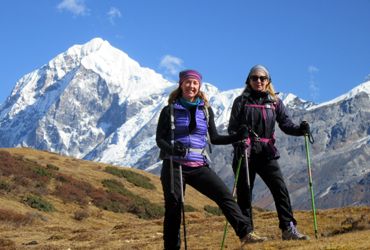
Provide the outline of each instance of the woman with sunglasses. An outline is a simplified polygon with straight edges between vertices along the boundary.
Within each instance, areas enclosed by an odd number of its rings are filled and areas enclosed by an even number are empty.
[[[296,227],[297,223],[293,215],[289,194],[278,163],[279,153],[274,145],[275,141],[275,123],[277,122],[281,130],[288,135],[299,136],[309,133],[310,128],[308,123],[304,121],[299,125],[293,123],[283,103],[277,96],[274,90],[269,72],[263,65],[255,65],[249,72],[246,82],[246,86],[241,95],[234,100],[229,123],[228,130],[229,134],[235,134],[242,125],[247,126],[249,130],[249,135],[247,140],[243,143],[233,144],[234,148],[233,169],[235,173],[238,160],[243,156],[242,170],[241,168],[237,184],[237,201],[244,215],[250,218],[253,226],[251,201],[252,197],[252,192],[256,174],[258,174],[267,186],[272,194],[275,204],[283,240],[308,240],[309,236],[299,233]],[[249,164],[245,165],[245,152],[247,152],[249,160]],[[247,174],[247,166],[249,170]]]

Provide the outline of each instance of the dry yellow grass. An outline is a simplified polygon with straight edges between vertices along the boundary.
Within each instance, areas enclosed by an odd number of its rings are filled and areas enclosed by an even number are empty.
[[[45,213],[31,208],[19,201],[18,197],[0,191],[0,208],[32,217],[34,222],[20,226],[10,221],[0,221],[0,249],[139,249],[163,249],[162,234],[162,219],[148,220],[141,219],[130,213],[115,213],[100,209],[90,204],[83,206],[71,203],[64,203],[54,196],[48,195],[47,199],[52,202],[57,211]],[[312,239],[304,242],[294,241],[281,241],[276,212],[256,209],[255,214],[256,231],[260,234],[269,237],[270,240],[265,243],[247,245],[244,249],[323,249],[328,250],[341,249],[370,249],[370,207],[349,207],[340,209],[318,210],[317,215],[319,234],[319,239],[314,239],[313,230],[312,216],[310,211],[296,211],[295,215],[299,223],[299,230],[309,234]],[[187,235],[188,249],[220,249],[225,221],[224,216],[212,216],[202,210],[205,205],[216,206],[213,202],[191,188],[187,188],[185,202],[199,211],[186,213]],[[103,188],[101,183],[102,179],[116,178],[102,170],[108,165],[75,159],[47,152],[23,148],[14,149],[0,149],[25,158],[35,161],[41,165],[52,164],[59,167],[59,172],[87,182],[94,186]],[[157,190],[148,190],[128,184],[129,190],[156,203],[163,204],[162,192],[159,177],[139,170],[133,169],[137,173],[147,176],[155,186]],[[229,225],[225,249],[240,249],[240,242]],[[74,219],[75,212],[84,212],[89,216],[81,221]]]

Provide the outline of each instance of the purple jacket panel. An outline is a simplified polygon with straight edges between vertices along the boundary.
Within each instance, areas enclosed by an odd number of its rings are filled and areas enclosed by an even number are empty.
[[[175,141],[179,141],[187,148],[191,148],[202,149],[207,146],[206,134],[207,136],[207,123],[205,115],[203,110],[204,106],[204,102],[200,103],[195,112],[196,125],[193,131],[189,131],[189,127],[191,116],[190,111],[183,107],[181,104],[177,103],[174,104],[174,110],[175,124],[174,137]],[[206,157],[199,153],[194,152],[190,152],[184,157],[178,157],[174,156],[173,159],[180,159],[183,161],[200,161],[207,162]]]

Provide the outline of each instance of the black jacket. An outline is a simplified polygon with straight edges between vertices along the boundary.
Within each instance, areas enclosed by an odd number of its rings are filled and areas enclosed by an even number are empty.
[[[249,128],[260,138],[271,139],[270,143],[252,143],[252,154],[259,154],[265,156],[270,159],[275,159],[279,158],[278,152],[274,145],[275,141],[274,135],[275,131],[275,123],[277,122],[281,130],[285,133],[289,135],[299,136],[303,135],[299,126],[293,123],[283,103],[280,99],[275,100],[270,96],[268,92],[257,92],[247,88],[241,96],[237,97],[234,101],[229,122],[228,130],[229,134],[235,134],[243,123]],[[252,133],[250,137],[254,137]],[[262,105],[266,108],[261,108]]]

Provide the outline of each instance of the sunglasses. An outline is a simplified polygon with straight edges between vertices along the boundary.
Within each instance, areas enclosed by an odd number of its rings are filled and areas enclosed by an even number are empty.
[[[264,82],[268,80],[268,77],[264,76],[257,76],[254,75],[250,76],[250,79],[253,81],[258,81],[258,79],[262,82]]]

